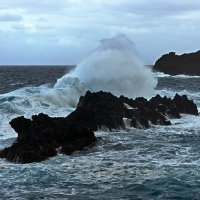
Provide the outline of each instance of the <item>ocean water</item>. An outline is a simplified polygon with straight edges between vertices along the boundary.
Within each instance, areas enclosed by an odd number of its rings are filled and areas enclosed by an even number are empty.
[[[126,131],[106,132],[96,132],[95,134],[101,138],[95,146],[73,154],[72,156],[59,155],[50,159],[40,163],[24,164],[16,164],[10,163],[3,159],[0,159],[0,199],[75,199],[73,200],[82,199],[107,199],[134,200],[175,199],[196,200],[200,199],[200,117],[189,115],[182,115],[182,119],[172,119],[172,126],[154,126],[147,130],[130,129]],[[57,79],[61,77],[70,70],[68,67],[61,66],[53,67],[17,67],[12,66],[8,67],[0,67],[0,143],[0,149],[12,144],[17,135],[9,125],[9,121],[13,118],[22,115],[29,117],[34,114],[43,112],[51,116],[66,116],[75,109],[79,96],[85,92],[84,86],[77,80],[69,80],[63,88],[57,88],[53,87]],[[159,73],[154,74],[158,79],[158,84],[155,93],[164,96],[173,97],[177,91],[181,95],[185,94],[196,103],[200,109],[200,77],[192,77],[183,75],[174,77]]]

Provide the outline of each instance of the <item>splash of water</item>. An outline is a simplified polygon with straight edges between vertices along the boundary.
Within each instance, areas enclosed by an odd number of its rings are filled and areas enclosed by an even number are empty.
[[[87,88],[93,91],[100,91],[98,90],[108,91],[118,96],[120,95],[124,95],[132,98],[140,96],[149,97],[153,95],[155,88],[157,84],[157,81],[150,69],[144,66],[144,65],[137,55],[134,43],[124,35],[120,34],[115,37],[110,39],[106,39],[102,40],[100,46],[95,49],[90,55],[79,64],[75,70],[59,79],[55,85],[56,88],[63,87],[68,81],[68,77],[78,77],[84,84]]]

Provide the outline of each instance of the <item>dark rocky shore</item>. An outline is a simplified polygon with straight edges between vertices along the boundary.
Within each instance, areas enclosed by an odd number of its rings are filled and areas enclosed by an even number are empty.
[[[171,52],[160,57],[156,62],[153,68],[156,71],[161,72],[172,75],[184,74],[187,75],[200,75],[200,51],[196,51],[198,52],[193,53],[178,55],[177,55],[173,52]]]
[[[72,154],[74,151],[81,150],[94,144],[97,140],[93,131],[96,131],[100,129],[109,129],[110,131],[118,129],[126,129],[128,123],[128,127],[141,128],[145,129],[149,128],[153,125],[171,125],[169,118],[180,118],[182,113],[196,115],[198,115],[197,106],[184,95],[180,97],[177,93],[173,99],[157,95],[148,101],[142,97],[134,100],[123,96],[117,97],[110,93],[102,92],[92,93],[88,91],[85,96],[81,97],[75,111],[65,118],[53,118],[41,113],[41,114],[32,116],[32,119],[27,119],[22,116],[14,119],[10,123],[11,127],[18,133],[18,137],[11,147],[8,147],[0,151],[0,157],[12,162],[21,163],[39,162],[53,156],[57,155],[57,153],[62,153],[68,155]]]

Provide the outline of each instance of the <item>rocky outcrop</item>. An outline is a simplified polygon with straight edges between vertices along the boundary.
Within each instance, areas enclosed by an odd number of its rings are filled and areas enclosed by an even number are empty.
[[[161,72],[172,75],[184,74],[187,75],[200,75],[200,51],[198,51],[194,53],[185,54],[181,55],[177,55],[173,52],[171,52],[162,56],[162,57],[157,60],[153,68],[156,71]]]
[[[92,130],[82,126],[78,124],[68,122],[67,118],[52,118],[47,115],[40,113],[42,114],[32,116],[32,120],[23,117],[19,117],[14,119],[10,122],[11,127],[18,133],[17,141],[10,147],[6,148],[0,152],[0,157],[5,158],[10,161],[14,162],[23,163],[38,162],[46,159],[53,156],[57,155],[58,152],[63,153],[69,155],[77,150],[83,150],[83,148],[92,144],[96,139]]]
[[[103,92],[92,93],[88,91],[85,96],[81,97],[77,106],[76,110],[66,117],[64,118],[52,118],[44,114],[34,115],[31,119],[27,119],[22,116],[14,119],[10,122],[11,127],[18,133],[17,141],[10,147],[8,147],[0,151],[0,157],[13,162],[23,163],[38,162],[61,153],[69,155],[78,150],[82,150],[86,147],[91,145],[97,140],[93,131],[106,128],[112,131],[114,129],[127,129],[127,121],[129,127],[140,128],[148,128],[152,125],[170,125],[169,117],[174,118],[180,118],[182,113],[198,115],[197,106],[184,95],[180,97],[177,93],[173,100],[166,97],[162,98],[159,94],[148,101],[144,98],[137,98],[134,100],[123,96],[117,97],[112,95],[111,93]]]
[[[118,98],[114,96],[110,93],[102,92],[92,93],[88,91],[85,96],[80,98],[79,102],[75,111],[70,114],[67,118],[71,121],[76,121],[78,124],[87,126],[88,127],[95,131],[102,128],[106,127],[110,130],[115,129],[122,129],[126,128],[125,126],[124,119],[129,119],[131,127],[138,128],[149,128],[150,124],[157,125],[169,125],[171,124],[167,117],[176,118],[180,118],[180,113],[198,115],[197,107],[192,101],[188,99],[186,95],[180,96],[177,93],[173,99],[172,99],[158,95],[154,97],[148,101],[144,97],[136,98],[135,100],[122,96]]]

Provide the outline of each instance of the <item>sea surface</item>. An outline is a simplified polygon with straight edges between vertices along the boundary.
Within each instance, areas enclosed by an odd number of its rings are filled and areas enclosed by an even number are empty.
[[[182,115],[182,119],[172,119],[172,126],[154,126],[148,130],[128,129],[126,131],[104,132],[99,131],[95,133],[100,138],[97,145],[84,151],[76,152],[72,156],[59,155],[50,159],[40,163],[24,164],[16,164],[10,163],[3,159],[0,159],[0,199],[3,200],[11,199],[15,200],[56,199],[93,200],[111,199],[126,200],[162,200],[166,199],[183,200],[196,200],[200,199],[200,116]],[[9,125],[9,121],[15,117],[22,115],[29,117],[34,114],[42,112],[52,116],[66,116],[75,109],[76,104],[78,100],[78,92],[82,93],[80,87],[74,88],[75,81],[67,83],[66,87],[62,88],[55,88],[53,87],[57,80],[69,71],[69,67],[65,66],[36,66],[32,67],[22,66],[12,66],[8,67],[0,66],[0,149],[12,144],[17,135]],[[182,75],[173,77],[160,73],[153,74],[158,78],[158,84],[155,93],[163,96],[172,97],[177,93],[182,95],[185,94],[191,99],[200,107],[200,77],[195,76],[193,77]]]

